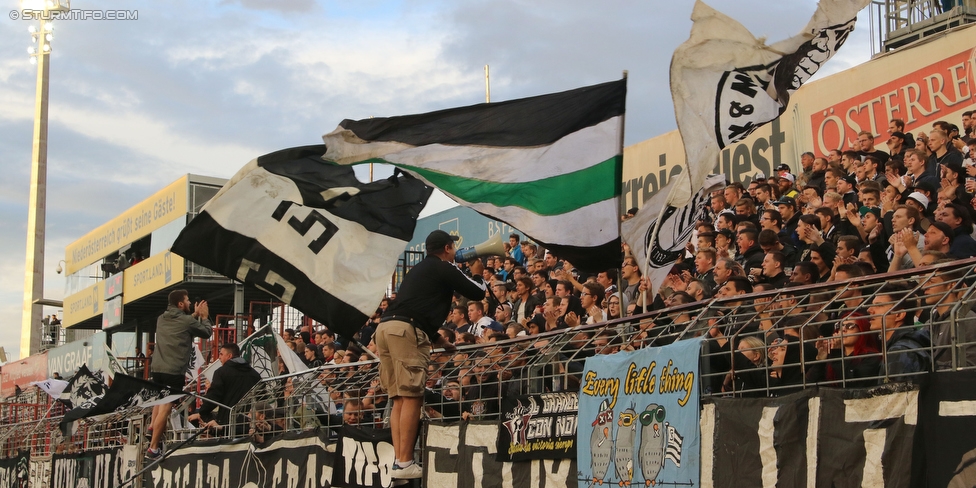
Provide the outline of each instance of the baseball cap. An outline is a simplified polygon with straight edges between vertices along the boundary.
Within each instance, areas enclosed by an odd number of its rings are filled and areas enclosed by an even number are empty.
[[[783,196],[778,200],[771,202],[775,205],[786,205],[790,206],[795,209],[796,207],[796,202],[794,198],[787,196]]]
[[[836,246],[830,241],[826,241],[821,244],[817,246],[812,247],[811,250],[816,250],[820,254],[822,259],[829,264],[832,264],[835,258],[836,254]]]
[[[795,176],[790,173],[786,173],[782,175],[781,178],[785,179],[791,182],[791,183],[795,183]]]
[[[881,209],[876,206],[871,207],[865,206],[861,206],[859,209],[860,216],[863,217],[868,213],[872,213],[879,219],[881,219]]]
[[[962,166],[960,161],[954,161],[954,160],[941,164],[956,173],[961,174],[965,173]]]
[[[851,185],[855,187],[857,186],[857,181],[855,176],[853,175],[845,175],[845,176],[841,178],[843,180],[847,182]]]
[[[935,185],[928,181],[924,181],[916,182],[914,189],[917,190],[922,190],[927,192],[930,194],[934,194],[939,190]]]
[[[777,171],[787,171],[787,172],[791,171],[791,168],[786,164],[780,164],[774,169]]]
[[[891,137],[897,137],[903,140],[907,139],[906,138],[906,136],[904,132],[898,131],[896,131],[891,133]]]
[[[437,229],[431,232],[427,237],[425,243],[428,253],[432,250],[441,250],[448,244],[458,241],[461,237],[457,236],[453,236],[442,230]]]
[[[728,229],[721,229],[716,233],[722,235],[731,240],[735,237],[735,233]]]
[[[921,193],[916,191],[911,193],[907,198],[914,200],[918,203],[924,208],[928,207],[929,200],[926,196]]]

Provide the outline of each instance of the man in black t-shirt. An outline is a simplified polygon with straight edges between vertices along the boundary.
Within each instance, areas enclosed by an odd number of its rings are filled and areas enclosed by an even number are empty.
[[[414,479],[422,477],[422,469],[414,461],[414,447],[417,438],[428,364],[430,357],[431,338],[435,339],[434,346],[452,348],[437,332],[451,305],[455,290],[469,299],[479,301],[485,298],[486,288],[482,276],[483,265],[477,258],[470,265],[471,278],[454,265],[456,237],[440,230],[435,230],[429,234],[426,240],[427,257],[408,272],[398,291],[397,300],[385,311],[375,334],[375,341],[380,359],[380,382],[394,403],[390,422],[396,461],[391,476],[400,479]]]

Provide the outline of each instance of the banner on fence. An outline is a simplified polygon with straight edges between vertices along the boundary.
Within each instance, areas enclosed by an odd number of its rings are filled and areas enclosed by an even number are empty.
[[[580,481],[595,484],[637,484],[648,485],[699,484],[699,364],[700,340],[688,340],[658,348],[647,348],[632,352],[586,358],[579,396],[579,425],[577,440],[577,460]]]
[[[289,487],[330,488],[335,455],[327,450],[327,434],[324,430],[320,432],[310,432],[287,434],[271,442],[265,448],[258,448],[246,439],[221,444],[215,441],[202,441],[176,451],[150,471],[151,486],[158,488],[178,486],[245,486],[256,488],[284,488]],[[221,480],[217,485],[212,484],[212,480]]]
[[[30,486],[29,482],[30,452],[26,450],[20,450],[16,456],[7,458],[0,458],[0,488],[24,488]]]
[[[333,473],[332,484],[337,487],[365,487],[386,488],[392,486],[393,481],[391,477],[395,456],[390,429],[374,429],[367,427],[356,427],[344,424],[339,430],[340,437],[336,449],[336,460]]]
[[[121,448],[111,449],[94,450],[73,454],[56,454],[52,456],[51,471],[51,487],[66,487],[113,488],[118,487],[125,480],[121,477],[128,472]]]
[[[508,397],[503,397],[497,448],[497,460],[501,462],[518,461],[537,459],[563,459],[576,457],[576,438],[579,396],[577,392],[562,392]]]
[[[958,371],[930,374],[922,386],[919,396],[919,426],[915,433],[922,441],[915,443],[913,474],[913,486],[941,486],[976,486],[976,436],[970,434],[976,433],[976,371]]]
[[[702,486],[721,487],[746,487],[867,486],[910,487],[913,440],[918,417],[918,391],[905,384],[893,384],[868,390],[811,389],[784,397],[763,399],[716,399],[705,405],[702,412]]]
[[[424,454],[424,469],[425,487],[462,487],[503,486],[517,488],[576,487],[576,467],[574,458],[537,460],[522,462],[500,462],[496,460],[499,425],[492,422],[469,422],[452,425],[430,423],[426,425],[426,444]]]
[[[50,456],[42,458],[32,457],[29,462],[30,466],[29,483],[26,485],[32,488],[45,487],[49,485],[51,478],[51,474],[52,460]]]

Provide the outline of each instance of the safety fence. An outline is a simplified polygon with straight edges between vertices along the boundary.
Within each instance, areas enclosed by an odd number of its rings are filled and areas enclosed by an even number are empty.
[[[976,282],[975,259],[843,281],[792,288],[781,288],[671,307],[631,317],[499,341],[458,347],[456,351],[434,351],[429,369],[424,414],[427,420],[498,421],[504,397],[562,391],[579,391],[586,357],[665,345],[704,336],[700,355],[701,399],[732,397],[775,397],[813,386],[860,388],[905,380],[929,371],[974,369],[976,354],[976,299],[971,284]],[[315,430],[333,432],[345,422],[383,426],[389,399],[379,386],[376,360],[336,364],[262,379],[231,411],[229,425],[204,437],[227,439],[251,436],[257,443],[284,433]],[[28,450],[32,458],[133,445],[144,451],[150,409],[134,409],[77,421],[75,433],[65,438],[58,426],[64,409],[34,389],[0,406],[0,455],[6,459]],[[189,395],[176,407],[169,442],[178,442],[198,430],[183,420],[200,406],[201,400]],[[916,365],[913,371],[904,370],[907,363]],[[187,391],[199,391],[194,383]]]

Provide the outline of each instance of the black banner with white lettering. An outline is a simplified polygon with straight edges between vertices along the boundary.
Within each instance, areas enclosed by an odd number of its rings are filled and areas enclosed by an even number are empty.
[[[52,459],[51,487],[79,487],[86,486],[90,488],[115,488],[123,482],[122,476],[127,472],[121,448],[115,449],[94,450],[71,455],[53,454]]]
[[[809,411],[807,405],[812,393],[805,391],[783,397],[766,399],[718,399],[714,401],[714,474],[707,471],[710,454],[706,452],[705,431],[703,427],[702,452],[702,482],[712,475],[715,487],[770,486],[764,483],[763,479],[775,479],[778,486],[805,486],[806,465],[804,451]]]
[[[177,486],[214,486],[266,488],[290,488],[298,486],[305,488],[330,488],[335,455],[326,450],[328,443],[326,432],[322,431],[285,434],[259,449],[246,438],[227,443],[215,441],[201,441],[176,451],[149,472],[150,486],[158,488],[167,488]]]
[[[911,474],[913,440],[918,417],[918,391],[905,384],[894,384],[867,390],[811,389],[785,397],[762,399],[718,399],[707,402],[702,411],[702,481],[710,480],[714,487],[803,487],[866,486],[908,487]]]
[[[395,459],[391,430],[343,425],[339,431],[340,437],[336,447],[336,457],[332,481],[334,487],[367,487],[386,488],[392,486],[391,473]]]
[[[559,459],[574,458],[576,454],[576,434],[578,418],[578,392],[567,392],[507,397],[502,398],[502,413],[498,433],[496,460],[500,462],[521,461],[536,459]]]
[[[425,487],[487,487],[538,488],[555,487],[574,488],[578,487],[576,458],[535,460],[523,462],[500,462],[496,460],[499,427],[497,423],[487,422],[468,422],[454,425],[438,423],[430,423],[426,425],[424,460],[424,473]]]
[[[917,488],[968,487],[976,486],[976,416],[976,371],[959,371],[930,374],[922,385],[919,397],[919,426],[916,436],[912,486]]]
[[[888,488],[909,487],[911,473],[913,441],[918,412],[918,391],[907,388],[905,384],[894,384],[868,390],[820,390],[821,408],[818,436],[819,446],[816,470],[818,486],[884,486]]]
[[[0,459],[0,488],[24,488],[30,485],[28,483],[30,458],[30,452],[26,450],[22,450],[14,457]]]

